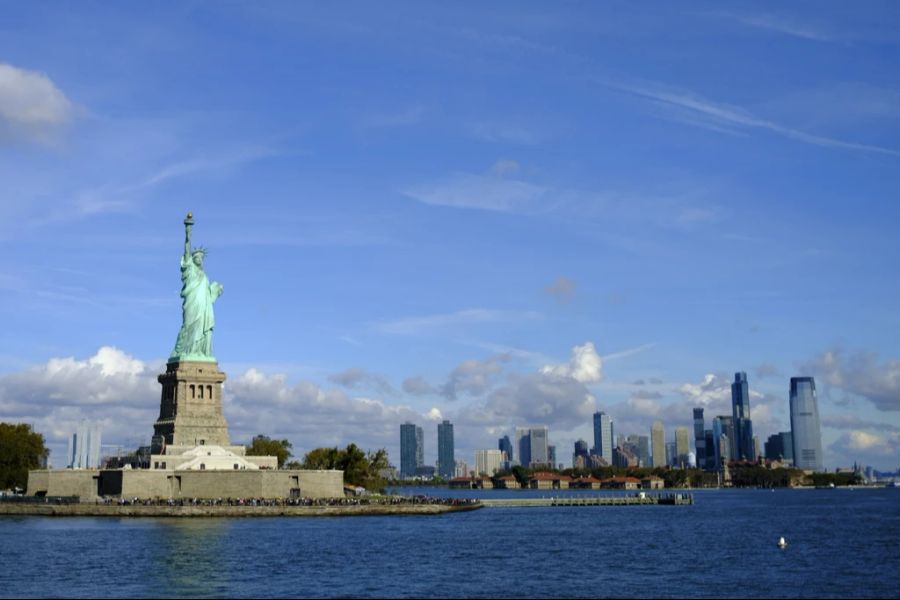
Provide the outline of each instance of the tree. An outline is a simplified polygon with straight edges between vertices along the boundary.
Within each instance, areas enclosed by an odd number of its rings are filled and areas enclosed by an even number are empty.
[[[12,489],[17,488],[26,489],[29,470],[39,468],[46,459],[49,453],[45,445],[43,435],[33,431],[31,425],[21,424],[0,423],[0,489]]]
[[[251,444],[246,447],[248,456],[276,456],[278,461],[278,468],[283,467],[287,460],[291,455],[292,445],[287,439],[277,440],[272,439],[267,436],[260,434],[253,438]]]
[[[345,449],[331,448],[317,448],[308,452],[304,457],[301,468],[308,469],[334,469],[344,471],[344,482],[350,485],[360,486],[370,490],[383,490],[387,482],[381,475],[382,471],[390,466],[386,449],[380,449],[374,452],[365,452],[352,442]]]

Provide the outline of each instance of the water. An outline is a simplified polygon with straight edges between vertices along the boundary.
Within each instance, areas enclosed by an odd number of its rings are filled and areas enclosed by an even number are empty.
[[[0,517],[0,596],[131,597],[281,597],[285,596],[406,597],[900,597],[900,490],[713,490],[696,492],[694,506],[487,508],[472,512],[435,516],[324,518],[162,519]],[[464,496],[515,497],[551,495],[547,492],[465,492],[411,488],[408,492]],[[781,535],[790,543],[784,551],[775,545]]]

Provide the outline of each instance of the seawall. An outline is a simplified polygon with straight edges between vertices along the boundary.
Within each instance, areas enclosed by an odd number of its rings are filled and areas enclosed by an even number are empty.
[[[97,517],[275,517],[283,516],[318,517],[393,515],[433,515],[482,509],[482,504],[451,505],[447,504],[374,504],[307,506],[193,505],[182,505],[100,504],[78,503],[73,504],[33,503],[0,503],[0,516],[47,516],[70,517],[86,516]]]

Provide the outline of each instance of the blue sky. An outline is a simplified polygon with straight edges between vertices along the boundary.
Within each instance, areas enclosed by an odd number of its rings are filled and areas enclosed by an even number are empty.
[[[0,296],[0,419],[29,421],[48,438],[58,458],[79,418],[100,420],[107,445],[146,444],[158,413],[159,373],[180,327],[179,270],[184,213],[195,213],[195,241],[210,249],[205,271],[226,288],[216,307],[215,353],[227,374],[225,414],[237,443],[259,432],[290,439],[297,455],[322,444],[385,447],[398,462],[399,424],[408,418],[426,427],[426,461],[436,460],[436,420],[455,422],[457,455],[465,461],[516,426],[547,425],[564,461],[579,437],[590,440],[590,414],[599,408],[613,415],[618,433],[648,433],[652,420],[663,419],[670,440],[677,425],[689,425],[692,406],[705,406],[707,417],[730,413],[728,383],[736,370],[748,372],[755,432],[762,437],[788,429],[789,377],[816,376],[828,468],[860,462],[884,469],[900,467],[900,331],[897,224],[900,183],[900,11],[894,3],[656,3],[464,3],[350,4],[158,2],[152,3],[6,4],[0,28]]]

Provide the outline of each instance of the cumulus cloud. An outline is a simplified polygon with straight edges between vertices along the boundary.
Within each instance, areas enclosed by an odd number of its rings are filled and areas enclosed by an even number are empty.
[[[882,411],[893,411],[900,410],[900,360],[895,359],[879,362],[877,354],[866,352],[861,352],[847,355],[842,349],[824,351],[803,367],[808,372],[812,373],[827,384],[841,389],[852,394],[866,398]]]
[[[900,452],[900,432],[895,431],[877,434],[867,430],[850,430],[841,436],[826,448],[826,453],[833,463],[843,466],[849,466],[855,462],[863,464],[883,465],[882,468],[893,468],[889,461],[895,460]]]
[[[45,74],[20,68],[0,62],[0,137],[8,137],[22,138],[32,141],[48,141],[53,133],[72,119],[73,106],[67,98]]]
[[[549,365],[543,366],[540,372],[545,375],[551,375],[566,378],[571,378],[581,383],[596,383],[602,380],[603,376],[602,369],[602,360],[591,341],[572,348],[572,356],[568,364]]]
[[[403,392],[415,396],[423,396],[435,393],[436,389],[421,376],[416,376],[414,377],[406,378],[402,383]]]
[[[464,393],[472,395],[479,395],[490,389],[503,369],[503,365],[510,360],[510,355],[502,354],[483,360],[471,359],[464,361],[452,370],[447,381],[440,389],[440,393],[449,400],[456,400],[459,394]]]
[[[397,392],[390,383],[382,376],[358,367],[353,367],[329,376],[328,379],[333,382],[350,389],[371,389],[386,395],[392,395]]]

